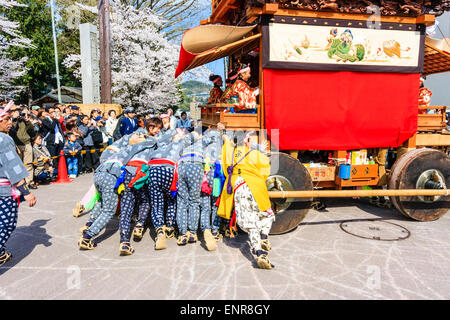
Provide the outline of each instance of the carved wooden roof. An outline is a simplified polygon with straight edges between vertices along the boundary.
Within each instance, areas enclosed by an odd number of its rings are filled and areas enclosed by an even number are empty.
[[[440,40],[428,38],[426,40],[425,49],[424,70],[424,74],[427,75],[438,73],[446,72],[450,71],[450,38],[442,39]]]

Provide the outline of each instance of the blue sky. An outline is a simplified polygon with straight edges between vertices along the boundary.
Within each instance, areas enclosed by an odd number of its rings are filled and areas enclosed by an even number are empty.
[[[450,72],[447,72],[428,76],[425,82],[425,86],[433,92],[431,101],[431,105],[436,106],[450,106]],[[439,28],[433,38],[437,38],[441,39],[444,37],[450,37],[450,12],[446,12],[446,13],[436,19],[439,23]]]

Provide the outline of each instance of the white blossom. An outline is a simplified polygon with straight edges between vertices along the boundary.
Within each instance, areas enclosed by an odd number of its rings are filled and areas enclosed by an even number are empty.
[[[62,62],[62,64],[69,70],[73,70],[73,74],[76,79],[80,80],[82,79],[81,70],[81,55],[77,54],[69,54]]]
[[[174,77],[176,67],[178,63],[178,51],[177,47],[168,42],[156,28],[162,23],[160,18],[149,9],[143,8],[138,10],[128,4],[122,4],[118,1],[112,1],[113,13],[111,19],[112,49],[112,70],[113,96],[125,105],[135,105],[147,108],[152,107],[160,110],[179,103],[181,99],[179,89],[179,82]]]
[[[32,47],[31,42],[29,39],[23,37],[18,30],[19,26],[17,22],[7,20],[4,15],[0,15],[0,95],[5,96],[11,96],[19,92],[23,88],[12,85],[14,80],[24,75],[27,71],[25,64],[27,60],[27,57],[23,57],[19,60],[12,60],[8,54],[8,49],[15,46],[22,47]],[[16,7],[25,7],[26,5],[21,4],[13,0],[0,0],[0,8],[3,8],[7,10]]]

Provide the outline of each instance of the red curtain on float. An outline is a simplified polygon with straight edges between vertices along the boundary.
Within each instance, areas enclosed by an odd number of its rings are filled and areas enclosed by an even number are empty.
[[[270,137],[272,129],[279,129],[279,150],[345,150],[380,147],[398,147],[417,132],[419,74],[343,72],[264,69],[264,88],[265,122]]]

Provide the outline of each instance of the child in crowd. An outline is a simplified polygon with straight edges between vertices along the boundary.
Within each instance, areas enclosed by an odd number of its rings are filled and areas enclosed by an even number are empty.
[[[34,165],[34,177],[36,182],[41,183],[49,183],[55,179],[54,174],[54,170],[52,166],[51,156],[48,150],[42,143],[42,137],[40,134],[36,134],[36,135],[33,139],[33,158],[36,163]]]
[[[69,178],[75,179],[78,175],[78,158],[77,154],[82,150],[82,147],[77,141],[78,136],[74,133],[70,132],[68,136],[68,139],[65,145],[63,150],[66,157],[66,159],[68,170]]]

